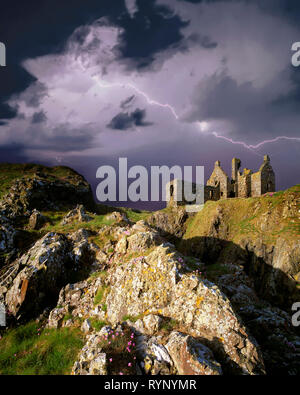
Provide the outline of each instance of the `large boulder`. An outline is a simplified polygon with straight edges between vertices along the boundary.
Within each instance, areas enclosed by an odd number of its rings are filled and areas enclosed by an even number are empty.
[[[87,216],[85,209],[83,205],[77,205],[75,209],[71,210],[62,220],[61,223],[62,225],[66,225],[75,222],[90,222],[92,219],[93,218],[88,215]]]
[[[41,239],[35,243],[33,247],[19,259],[18,263],[19,267],[19,272],[13,281],[6,295],[6,303],[8,308],[14,316],[33,316],[44,308],[54,303],[62,287],[73,280],[79,279],[89,271],[93,262],[87,241],[83,238],[75,242],[63,235],[50,232]]]
[[[79,354],[78,359],[74,364],[71,375],[107,375],[107,358],[106,354],[102,352],[101,347],[99,347],[99,343],[102,339],[99,334],[92,334],[87,337],[87,341],[85,345]]]
[[[13,219],[26,215],[30,216],[30,212],[35,209],[42,211],[46,211],[64,209],[67,207],[73,207],[77,204],[82,204],[89,209],[93,209],[95,205],[91,188],[87,181],[80,175],[69,168],[69,175],[65,177],[59,177],[59,172],[50,175],[42,172],[31,174],[15,180],[12,184],[7,194],[3,196],[1,203],[1,209],[4,215],[8,216]]]
[[[53,233],[49,233],[40,240],[25,254],[20,258],[19,265],[24,268],[20,271],[6,295],[6,304],[15,317],[24,313],[33,313],[39,311],[45,304],[47,300],[50,300],[57,295],[60,289],[70,275],[70,271],[74,269],[72,266],[73,262],[70,256],[70,245],[67,238],[63,235]]]
[[[166,348],[173,360],[179,375],[222,375],[222,369],[220,363],[215,360],[211,350],[192,337],[178,332],[172,332],[166,345]]]
[[[4,216],[0,214],[0,268],[2,264],[6,262],[7,255],[8,256],[9,256],[13,255],[14,251],[17,234],[17,232],[10,221]]]
[[[37,230],[41,228],[47,220],[38,210],[34,209],[29,219],[29,228],[33,230]]]
[[[143,335],[139,335],[136,339],[137,346],[136,348],[139,366],[142,373],[150,375],[169,375],[176,374],[177,372],[172,359],[164,345],[160,342],[158,338],[154,337],[150,337]]]
[[[184,208],[185,207],[178,207],[174,208],[168,208],[164,210],[158,211],[153,213],[147,220],[148,223],[159,231],[162,236],[171,240],[172,241],[182,237],[185,231],[185,224],[188,218],[188,214]]]
[[[256,341],[248,332],[241,319],[235,312],[229,300],[216,285],[192,273],[187,272],[181,257],[167,246],[161,245],[143,259],[132,261],[116,268],[111,275],[111,289],[106,299],[107,311],[107,317],[110,323],[118,323],[124,315],[134,316],[152,314],[156,314],[175,319],[184,326],[190,335],[204,339],[207,346],[215,351],[215,355],[222,359],[230,371],[238,373],[253,374],[264,374],[264,365],[261,353]]]

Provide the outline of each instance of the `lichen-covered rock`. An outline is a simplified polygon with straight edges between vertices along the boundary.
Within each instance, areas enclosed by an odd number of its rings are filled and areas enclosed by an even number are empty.
[[[156,337],[148,337],[143,335],[139,335],[136,339],[137,345],[136,349],[139,361],[139,365],[142,372],[146,374],[155,375],[170,375],[176,373],[176,369],[172,360],[166,348],[160,343]]]
[[[37,230],[41,228],[46,221],[46,219],[38,210],[34,209],[29,219],[29,228],[33,230]]]
[[[33,174],[24,174],[23,178],[16,179],[12,184],[8,193],[2,198],[1,207],[5,214],[14,220],[19,216],[29,215],[33,209],[44,211],[64,209],[67,207],[73,207],[77,204],[82,204],[90,209],[94,208],[94,203],[92,191],[90,186],[84,178],[73,170],[68,169],[69,175],[64,178],[57,175],[53,172],[50,176],[40,171]]]
[[[85,319],[83,323],[82,324],[81,329],[83,333],[88,333],[93,331],[93,328],[89,319]]]
[[[152,335],[153,334],[158,331],[162,322],[162,318],[157,315],[149,314],[143,318],[144,327],[145,327],[147,333]]]
[[[13,255],[14,251],[17,232],[10,221],[4,216],[0,214],[0,266],[6,262],[5,258],[6,258],[7,255]]]
[[[91,246],[85,238],[69,238],[61,234],[49,233],[37,242],[32,248],[19,259],[18,264],[20,268],[19,272],[13,281],[6,295],[6,304],[14,316],[28,315],[33,315],[38,312],[48,304],[52,304],[56,300],[61,288],[73,279],[79,278],[90,271],[93,263],[93,256]]]
[[[90,222],[92,219],[93,218],[88,215],[87,216],[85,209],[83,205],[77,205],[75,209],[72,210],[68,213],[66,215],[62,220],[61,223],[62,225],[66,225],[74,222],[74,221],[79,222]]]
[[[51,311],[48,318],[48,327],[50,328],[54,328],[56,329],[60,327],[64,318],[66,311],[63,307],[59,308],[56,308]]]
[[[179,375],[222,375],[222,369],[220,363],[216,361],[210,349],[205,346],[195,339],[190,336],[177,332],[171,332],[166,348],[173,360]]]
[[[183,207],[177,207],[175,208],[168,208],[167,210],[154,212],[147,220],[150,225],[159,231],[162,236],[170,239],[182,237],[185,231],[185,225],[187,218],[188,220],[188,215],[186,211]]]
[[[122,222],[129,223],[131,223],[130,222],[124,213],[121,213],[116,211],[111,213],[107,215],[106,216],[106,220],[111,221],[118,223]]]
[[[229,300],[216,285],[193,274],[187,273],[184,263],[179,259],[179,255],[168,247],[163,245],[158,247],[144,259],[132,261],[116,268],[111,275],[111,290],[106,299],[107,311],[107,318],[112,323],[116,323],[125,315],[136,316],[140,314],[157,314],[176,319],[180,324],[185,326],[192,336],[204,338],[209,345],[226,363],[231,371],[237,371],[247,374],[264,373],[264,363],[257,342],[250,335],[239,317],[235,312]]]
[[[130,236],[127,238],[128,246],[128,250],[133,251],[141,251],[146,250],[149,248],[162,243],[162,239],[157,232],[151,231],[147,231],[149,232],[139,232]]]
[[[87,335],[87,341],[80,353],[78,359],[74,364],[72,370],[72,375],[107,375],[107,358],[106,354],[102,352],[101,347],[99,347],[99,342],[101,341],[101,337],[97,334]]]
[[[22,313],[35,313],[45,306],[45,302],[51,299],[57,295],[62,285],[66,282],[72,271],[76,269],[73,265],[73,261],[70,255],[70,244],[65,236],[52,233],[48,233],[31,248],[28,253],[21,257],[19,262],[20,266],[24,268],[20,271],[6,295],[6,303],[10,311],[16,316]]]
[[[47,326],[56,328],[62,326],[63,326],[63,319],[66,314],[71,315],[73,320],[77,318],[96,318],[103,321],[105,320],[105,311],[102,310],[102,306],[95,306],[93,301],[98,290],[103,284],[103,279],[99,278],[95,278],[88,281],[84,281],[73,284],[69,284],[62,288],[60,292],[56,307],[50,313]]]

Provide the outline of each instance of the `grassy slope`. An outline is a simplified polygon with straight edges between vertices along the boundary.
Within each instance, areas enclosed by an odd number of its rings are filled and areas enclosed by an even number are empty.
[[[283,210],[287,201],[294,202],[298,199],[298,208],[299,210],[300,185],[297,185],[285,191],[280,191],[273,194],[267,194],[261,197],[244,199],[243,198],[222,200],[215,202],[210,201],[206,203],[203,210],[188,220],[186,232],[183,239],[187,240],[200,236],[211,236],[211,230],[212,224],[221,209],[222,222],[221,225],[224,238],[238,244],[240,240],[245,238],[254,239],[259,238],[267,245],[273,244],[279,236],[287,240],[294,239],[300,237],[300,227],[299,214],[293,217],[283,218]]]
[[[62,166],[52,167],[47,167],[42,165],[30,164],[14,164],[2,163],[0,166],[0,198],[9,191],[12,184],[16,179],[24,177],[32,177],[37,171],[42,172],[48,176],[50,180],[58,179],[63,180],[70,176],[79,175],[75,171],[70,168]],[[67,180],[72,183],[72,179],[71,178]]]
[[[78,328],[46,329],[40,328],[35,322],[31,322],[25,325],[20,326],[15,329],[7,331],[0,340],[0,374],[44,375],[47,374],[70,374],[72,366],[79,352],[83,345],[83,340],[82,335]]]

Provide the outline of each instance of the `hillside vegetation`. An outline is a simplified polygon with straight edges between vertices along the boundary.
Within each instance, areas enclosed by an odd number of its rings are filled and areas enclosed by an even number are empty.
[[[300,206],[300,183],[290,189],[273,193],[268,193],[262,197],[226,199],[214,202],[210,201],[206,202],[203,210],[188,220],[186,232],[182,239],[187,240],[197,237],[218,235],[222,239],[229,240],[238,244],[244,239],[255,239],[260,238],[262,242],[268,245],[274,244],[279,236],[289,242],[291,239],[300,238],[300,218],[299,214]]]

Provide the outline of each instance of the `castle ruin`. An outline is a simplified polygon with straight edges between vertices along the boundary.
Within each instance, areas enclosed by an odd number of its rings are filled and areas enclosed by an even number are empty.
[[[270,159],[268,155],[265,154],[263,163],[257,172],[253,173],[252,170],[245,168],[243,172],[240,171],[241,165],[241,160],[236,158],[232,158],[232,169],[231,180],[223,169],[222,169],[220,161],[216,161],[215,164],[214,169],[204,188],[204,202],[211,200],[217,200],[231,198],[240,198],[257,197],[269,192],[275,192],[275,174],[270,163]],[[183,181],[176,179],[167,184],[167,197],[169,195],[168,206],[176,206],[180,205],[193,204],[193,202],[186,202],[182,196],[183,186]],[[196,190],[194,183],[193,190]]]

